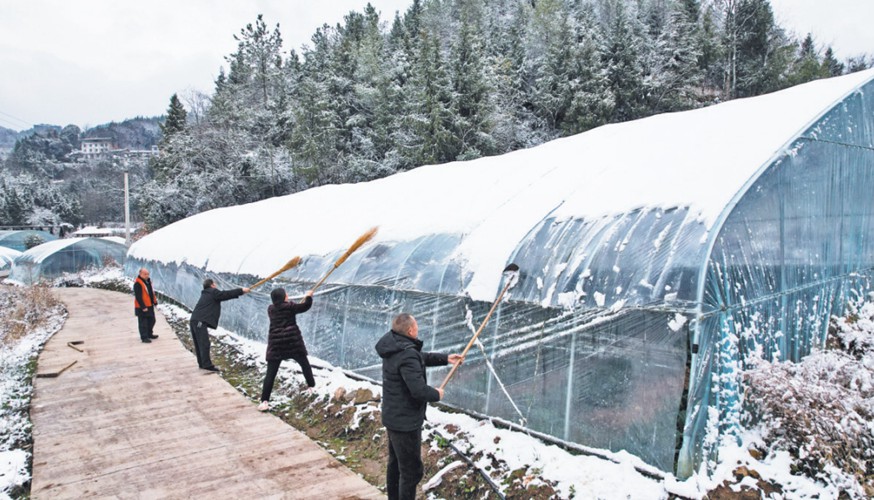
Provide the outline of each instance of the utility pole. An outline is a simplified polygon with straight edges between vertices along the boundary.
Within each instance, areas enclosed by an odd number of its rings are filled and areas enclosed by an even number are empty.
[[[131,242],[130,229],[130,220],[129,197],[129,186],[128,171],[124,169],[124,204],[125,226],[125,243],[126,247],[130,247]]]

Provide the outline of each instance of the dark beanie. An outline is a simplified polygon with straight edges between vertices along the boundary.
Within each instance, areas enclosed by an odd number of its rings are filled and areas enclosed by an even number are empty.
[[[214,281],[211,279],[208,278],[203,281],[203,289],[206,290],[212,287]]]
[[[282,288],[277,288],[271,291],[271,300],[274,305],[278,305],[285,301],[286,295],[286,291]]]

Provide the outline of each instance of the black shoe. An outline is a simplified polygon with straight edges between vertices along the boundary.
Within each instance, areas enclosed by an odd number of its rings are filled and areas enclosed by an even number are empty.
[[[212,372],[220,372],[219,368],[218,368],[214,366],[210,366],[208,367],[204,367],[201,369],[206,370]]]
[[[150,338],[143,338],[140,340],[144,343],[151,343],[151,342]]]
[[[156,339],[160,337],[158,335],[150,334],[148,338],[151,339]]]

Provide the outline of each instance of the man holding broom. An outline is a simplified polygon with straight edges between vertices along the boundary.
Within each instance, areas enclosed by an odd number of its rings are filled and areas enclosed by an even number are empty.
[[[218,290],[213,279],[205,279],[203,283],[203,290],[190,318],[190,329],[199,368],[212,372],[219,372],[218,368],[213,365],[210,356],[210,342],[207,328],[217,328],[221,312],[221,302],[226,300],[235,299],[251,290],[247,287],[228,290]]]
[[[443,390],[428,386],[425,371],[426,366],[441,366],[461,363],[464,358],[457,354],[448,355],[439,353],[421,352],[423,342],[418,339],[418,326],[414,316],[403,312],[394,318],[391,330],[378,341],[375,347],[383,362],[382,421],[387,430],[389,455],[386,482],[388,500],[414,500],[417,486],[424,474],[421,456],[421,434],[427,403],[439,401],[443,396]]]

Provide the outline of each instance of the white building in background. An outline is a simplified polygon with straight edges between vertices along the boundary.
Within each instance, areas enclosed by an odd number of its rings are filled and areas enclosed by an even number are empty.
[[[158,155],[160,151],[155,144],[148,149],[141,149],[119,148],[113,143],[112,138],[100,137],[82,139],[80,149],[71,153],[69,157],[81,161],[86,161],[114,156],[129,158],[143,158],[147,159]]]
[[[82,139],[79,154],[79,156],[85,159],[91,159],[100,157],[115,149],[111,138],[99,137]]]

